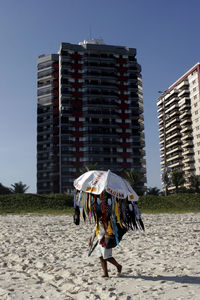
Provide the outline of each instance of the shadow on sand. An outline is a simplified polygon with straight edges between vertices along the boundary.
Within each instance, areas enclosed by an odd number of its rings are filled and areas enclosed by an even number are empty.
[[[200,277],[194,276],[186,276],[188,275],[182,276],[163,276],[159,275],[155,277],[151,276],[142,276],[144,275],[137,276],[133,276],[122,274],[121,273],[120,277],[124,278],[141,279],[149,281],[172,281],[177,283],[194,284],[200,284]]]

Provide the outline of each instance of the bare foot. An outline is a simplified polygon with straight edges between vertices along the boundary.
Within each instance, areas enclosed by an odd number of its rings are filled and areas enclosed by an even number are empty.
[[[106,275],[102,275],[103,279],[105,277],[109,277],[108,274]]]

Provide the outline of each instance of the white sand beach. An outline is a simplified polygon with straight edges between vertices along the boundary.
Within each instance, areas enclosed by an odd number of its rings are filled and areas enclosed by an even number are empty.
[[[113,249],[113,255],[119,263],[123,265],[122,273],[119,277],[114,266],[109,264],[109,278],[101,278],[102,271],[94,250],[92,255],[88,258],[88,240],[93,227],[83,222],[78,226],[74,225],[72,216],[54,216],[14,215],[0,216],[0,224],[1,228],[0,235],[1,239],[0,250],[0,300],[10,299],[19,300],[37,299],[64,300],[73,299],[77,300],[94,299],[118,299],[122,300],[153,299],[179,299],[196,300],[200,298],[200,214],[189,213],[191,214],[169,214],[151,215],[143,214],[142,218],[146,228],[145,233],[141,234],[131,231],[126,234],[119,246]]]

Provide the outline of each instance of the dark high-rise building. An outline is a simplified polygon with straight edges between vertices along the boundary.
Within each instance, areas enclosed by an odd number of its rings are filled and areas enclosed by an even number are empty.
[[[136,59],[136,49],[117,46],[106,45],[100,40],[90,40],[78,44],[62,43],[58,54],[53,54],[46,56],[40,56],[38,60],[38,101],[37,124],[37,193],[61,193],[73,190],[73,180],[80,175],[80,170],[85,166],[96,165],[96,169],[109,170],[119,173],[133,169],[139,173],[141,178],[138,188],[142,193],[146,180],[145,154],[143,106],[141,68]]]

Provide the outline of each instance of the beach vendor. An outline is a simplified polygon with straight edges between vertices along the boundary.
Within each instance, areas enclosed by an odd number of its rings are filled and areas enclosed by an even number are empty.
[[[98,224],[95,225],[95,228],[91,237],[90,236],[89,244],[90,248],[92,244],[95,237],[97,236],[98,242],[97,246],[96,247],[96,253],[98,258],[100,258],[101,268],[102,266],[103,272],[103,276],[101,277],[109,277],[108,275],[107,262],[109,262],[114,265],[117,269],[118,273],[121,273],[122,269],[122,267],[115,259],[112,255],[112,248],[106,248],[105,244],[105,240],[106,228],[105,224],[103,221],[103,217],[101,216],[99,220]]]

